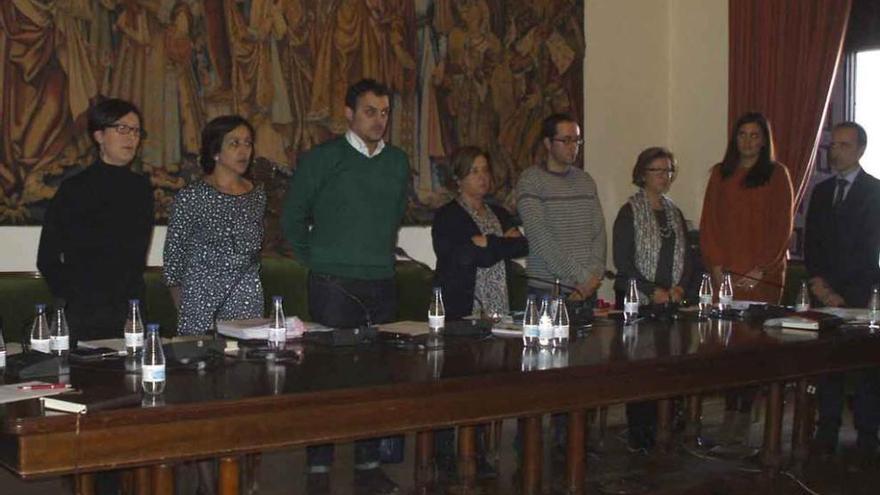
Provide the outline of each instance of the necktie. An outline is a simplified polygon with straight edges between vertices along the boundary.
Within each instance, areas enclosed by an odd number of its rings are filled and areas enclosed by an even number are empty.
[[[846,191],[846,189],[849,184],[847,180],[842,178],[837,178],[837,185],[832,205],[835,209],[839,207],[840,203],[843,201]]]

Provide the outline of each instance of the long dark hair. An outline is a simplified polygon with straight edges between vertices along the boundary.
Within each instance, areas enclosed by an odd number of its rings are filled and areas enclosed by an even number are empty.
[[[761,186],[769,182],[776,164],[773,138],[770,123],[763,114],[756,112],[750,112],[741,116],[734,126],[720,169],[722,179],[726,179],[734,173],[738,166],[741,158],[737,143],[737,136],[742,126],[749,123],[757,124],[761,129],[764,139],[764,145],[761,149],[756,163],[751,168],[742,182],[746,188],[753,188]]]

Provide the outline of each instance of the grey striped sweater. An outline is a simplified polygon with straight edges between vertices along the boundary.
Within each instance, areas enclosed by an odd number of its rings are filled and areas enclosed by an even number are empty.
[[[526,269],[528,276],[551,280],[558,278],[565,284],[574,285],[583,283],[594,275],[602,276],[606,267],[606,235],[604,218],[595,183],[589,174],[573,166],[560,175],[536,166],[531,166],[523,172],[517,185],[517,209],[522,220],[530,248]],[[530,280],[529,286],[547,288],[548,284]]]

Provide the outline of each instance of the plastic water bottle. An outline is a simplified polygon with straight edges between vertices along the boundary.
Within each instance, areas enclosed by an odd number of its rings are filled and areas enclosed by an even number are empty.
[[[537,347],[538,345],[539,330],[538,326],[539,322],[539,315],[536,303],[536,296],[533,294],[528,295],[523,320],[523,345],[526,347]]]
[[[868,307],[869,327],[873,329],[880,328],[880,289],[876,284],[872,289],[869,301]]]
[[[570,326],[570,322],[563,296],[559,295],[556,299],[556,312],[553,321],[553,335],[552,346],[559,348],[563,348],[567,347],[569,340]]]
[[[443,302],[442,291],[441,287],[434,287],[433,289],[432,298],[428,310],[428,323],[431,333],[439,333],[445,325],[445,307]]]
[[[151,322],[147,327],[146,335],[144,344],[141,368],[142,376],[142,386],[145,393],[151,395],[157,395],[162,393],[165,387],[166,377],[165,357],[163,351],[159,334],[159,325]]]
[[[550,297],[545,295],[542,299],[541,311],[538,324],[539,342],[539,346],[542,348],[549,348],[554,337],[553,318],[551,311]]]
[[[138,357],[142,350],[144,343],[144,331],[143,322],[141,317],[140,304],[138,299],[131,299],[129,302],[129,308],[126,321],[124,325],[124,331],[125,349],[128,356]]]
[[[3,336],[2,319],[0,319],[0,369],[6,368],[6,352],[7,354],[5,342]]]
[[[51,354],[51,345],[50,330],[46,314],[46,304],[35,304],[36,316],[33,323],[30,336],[30,348],[34,351]]]
[[[629,286],[624,299],[624,320],[625,324],[630,324],[638,318],[640,300],[636,280],[632,277],[629,281]]]
[[[727,310],[731,308],[733,300],[733,287],[730,273],[725,272],[719,289],[719,309],[723,310]]]
[[[708,317],[709,313],[710,313],[713,301],[713,291],[711,279],[709,273],[703,273],[698,295],[699,299],[699,316],[703,318]]]
[[[553,288],[551,294],[551,315],[555,321],[559,297],[563,295],[562,292],[560,279],[556,278],[554,282]]]
[[[285,318],[283,308],[283,298],[280,296],[273,296],[273,314],[268,331],[268,347],[274,349],[283,349],[286,343],[286,333]]]
[[[69,328],[66,319],[64,308],[57,308],[54,313],[53,319],[50,325],[50,348],[52,353],[60,358],[63,363],[68,359],[70,346],[69,337]]]
[[[795,308],[795,312],[805,312],[811,309],[810,301],[810,297],[808,287],[806,281],[802,281],[798,294],[796,301]]]

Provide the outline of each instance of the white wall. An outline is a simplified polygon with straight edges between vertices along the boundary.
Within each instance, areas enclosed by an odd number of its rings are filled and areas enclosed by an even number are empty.
[[[672,0],[669,5],[669,85],[668,144],[675,154],[681,170],[670,194],[688,219],[698,224],[702,207],[703,195],[711,166],[720,161],[724,153],[727,142],[728,80],[728,0]]]
[[[727,0],[586,0],[586,22],[587,44],[585,66],[585,149],[587,169],[597,181],[608,233],[608,267],[614,266],[611,254],[611,231],[618,209],[636,189],[631,183],[631,174],[638,152],[650,146],[666,146],[676,154],[681,170],[670,194],[688,219],[698,224],[708,167],[720,158],[726,144],[728,20]],[[610,282],[605,281],[600,296],[611,299]]]
[[[659,145],[669,146],[677,155],[681,171],[670,193],[688,218],[698,223],[708,167],[720,159],[726,142],[728,19],[727,0],[586,0],[585,30],[587,38],[585,69],[585,149],[587,168],[598,183],[609,235],[609,268],[614,268],[610,253],[610,230],[619,207],[634,190],[630,183],[631,170],[637,155],[645,147]],[[0,227],[0,271],[34,271],[39,227]],[[401,230],[399,243],[410,255],[433,266],[435,262],[428,227],[406,227]],[[152,266],[160,265],[165,229],[157,226],[148,262]],[[610,293],[607,282],[602,293],[607,298]]]
[[[17,271],[36,271],[36,254],[39,243],[40,227],[0,227],[0,272]],[[433,267],[436,261],[431,244],[430,227],[416,227],[402,227],[399,237],[399,245],[405,249],[410,256]],[[155,227],[148,258],[148,266],[162,266],[162,249],[165,241],[166,227]]]

